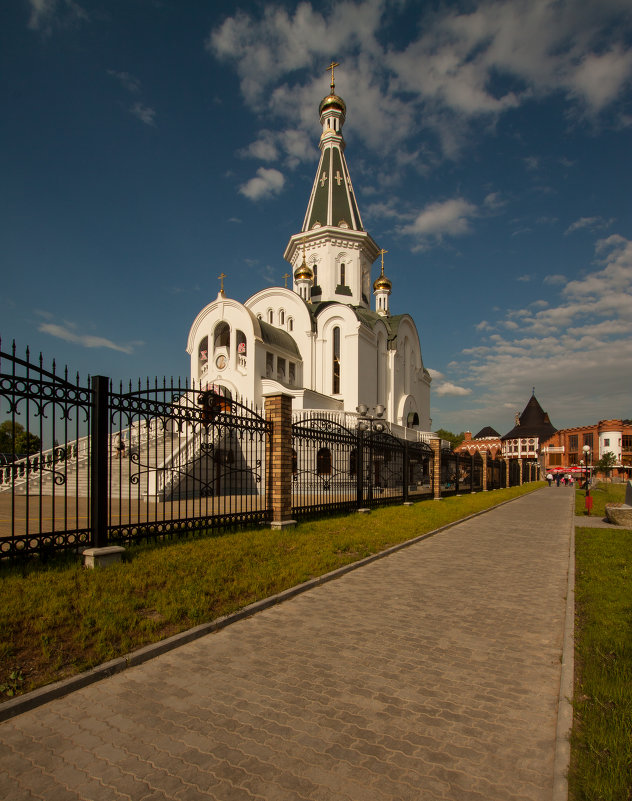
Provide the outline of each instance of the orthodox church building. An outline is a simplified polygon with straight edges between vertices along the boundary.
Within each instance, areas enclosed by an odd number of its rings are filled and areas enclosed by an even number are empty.
[[[424,367],[418,332],[412,317],[407,314],[391,315],[390,298],[394,287],[384,272],[384,253],[363,226],[345,156],[343,132],[347,105],[335,92],[333,63],[330,94],[320,102],[320,158],[301,230],[291,236],[283,256],[291,266],[292,287],[268,287],[255,293],[243,303],[225,296],[222,279],[220,293],[196,317],[189,332],[187,350],[191,359],[191,375],[194,385],[262,406],[265,395],[282,393],[292,396],[294,410],[331,410],[355,414],[358,407],[376,414],[392,426],[430,431],[430,375]],[[380,271],[372,282],[373,264],[379,260]]]

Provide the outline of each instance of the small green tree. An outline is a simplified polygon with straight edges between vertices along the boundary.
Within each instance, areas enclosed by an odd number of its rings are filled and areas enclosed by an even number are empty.
[[[6,454],[11,454],[17,456],[24,456],[32,454],[38,451],[40,447],[40,438],[25,430],[23,425],[12,420],[8,420],[0,424],[0,452]]]
[[[441,438],[450,442],[452,449],[459,445],[465,438],[464,431],[459,434],[455,434],[451,432],[441,428],[436,431],[436,434]]]
[[[594,465],[595,472],[596,471],[604,474],[607,480],[609,478],[611,469],[616,465],[616,457],[614,453],[607,450]]]

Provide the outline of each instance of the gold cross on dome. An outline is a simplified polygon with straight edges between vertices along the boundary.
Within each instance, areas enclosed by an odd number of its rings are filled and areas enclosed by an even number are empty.
[[[284,285],[286,289],[287,287],[287,280],[290,276],[290,274],[286,272],[283,277],[284,279]]]
[[[327,71],[331,70],[331,85],[330,83],[331,92],[333,95],[335,86],[334,79],[334,69],[339,66],[339,64],[333,61],[332,61],[330,65],[326,68],[326,72]]]
[[[384,254],[388,253],[388,251],[384,249],[382,249],[378,252],[381,254],[381,272],[383,276],[384,270]]]
[[[224,294],[224,280],[227,276],[223,272],[217,277],[220,281],[220,292]]]

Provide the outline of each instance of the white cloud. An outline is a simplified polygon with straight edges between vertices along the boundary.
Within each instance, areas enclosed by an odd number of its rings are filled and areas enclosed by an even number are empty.
[[[88,13],[73,0],[29,0],[30,14],[28,25],[29,29],[37,31],[49,36],[55,28],[63,28],[68,27],[88,19]]]
[[[124,353],[131,354],[137,346],[145,343],[138,341],[120,345],[108,339],[88,334],[78,333],[73,324],[69,323],[62,325],[51,323],[43,323],[38,326],[38,330],[41,332],[74,344],[87,348],[104,348],[113,350]]]
[[[543,283],[551,285],[564,284],[567,280],[565,276],[561,274],[552,274],[544,277]]]
[[[624,112],[616,104],[632,78],[632,49],[627,38],[631,20],[621,0],[587,3],[583,0],[480,0],[472,10],[462,11],[454,4],[441,4],[436,12],[427,4],[410,5],[406,11],[417,15],[409,24],[409,40],[397,46],[383,37],[384,23],[399,14],[404,4],[387,0],[346,0],[323,9],[305,1],[290,10],[279,3],[268,3],[260,13],[235,12],[210,32],[205,46],[212,55],[235,66],[245,103],[265,119],[284,120],[313,139],[314,109],[327,87],[321,65],[338,53],[342,66],[336,76],[338,92],[353,86],[354,104],[348,125],[376,153],[390,152],[422,169],[435,157],[410,145],[423,128],[435,138],[441,156],[455,158],[482,126],[491,127],[508,110],[552,96],[559,97],[562,111],[577,111],[576,121],[612,110],[621,119]],[[540,166],[540,158],[536,154],[525,161],[530,170]]]
[[[240,193],[252,200],[258,200],[268,198],[281,192],[285,183],[285,179],[282,173],[275,169],[269,169],[261,167],[257,171],[257,175],[249,180],[238,189]]]
[[[264,130],[259,133],[259,138],[241,151],[240,155],[248,157],[252,157],[267,162],[276,160],[279,156],[279,150],[273,132],[268,130]]]
[[[433,388],[434,393],[439,396],[455,396],[459,397],[471,394],[472,390],[468,388],[461,387],[451,382],[444,382]]]
[[[132,106],[130,110],[132,114],[145,124],[151,126],[155,126],[155,117],[156,113],[154,109],[145,105],[141,102],[137,102]]]
[[[124,72],[108,69],[107,74],[116,79],[124,89],[131,93],[138,93],[140,90],[140,82],[137,78],[126,72]]]
[[[568,235],[578,230],[586,228],[592,231],[602,230],[611,226],[616,221],[612,218],[607,220],[599,216],[595,216],[591,217],[582,217],[577,220],[568,227],[564,233]]]
[[[259,133],[258,138],[247,147],[240,151],[241,157],[250,157],[266,162],[283,161],[283,164],[293,169],[301,163],[313,163],[315,152],[314,144],[311,138],[303,131],[296,129],[285,129],[281,131],[273,131],[265,129]]]
[[[619,45],[615,45],[608,51],[604,53],[589,53],[585,55],[572,76],[570,82],[570,89],[584,100],[592,110],[599,111],[617,98],[622,88],[629,80],[632,73],[632,51],[626,51]]]
[[[446,235],[459,236],[467,233],[471,230],[470,225],[470,220],[477,212],[476,206],[462,198],[455,198],[450,200],[428,204],[415,218],[411,224],[401,227],[401,233],[419,237],[433,237],[439,239]]]
[[[443,373],[439,371],[432,368],[427,368],[428,372],[433,380],[433,381],[444,378],[443,377]]]
[[[609,417],[630,415],[630,377],[632,373],[632,241],[616,234],[598,242],[596,248],[597,259],[591,272],[562,286],[557,302],[551,297],[544,306],[537,302],[526,308],[511,310],[499,323],[506,334],[491,333],[477,346],[464,350],[460,361],[450,366],[450,374],[485,391],[481,404],[487,411],[520,396],[527,402],[532,385],[536,385],[538,397],[556,425],[575,425]],[[490,414],[485,422],[499,427]]]

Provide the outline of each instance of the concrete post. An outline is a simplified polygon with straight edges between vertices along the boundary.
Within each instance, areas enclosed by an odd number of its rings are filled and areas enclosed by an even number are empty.
[[[481,454],[483,462],[482,471],[482,489],[485,493],[488,489],[487,469],[488,452],[484,449]]]

